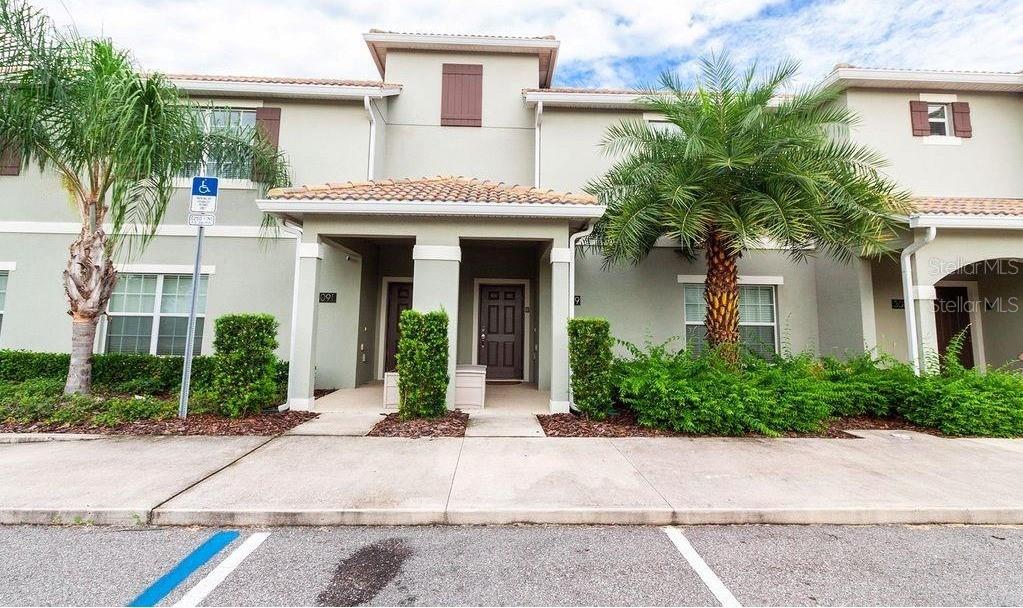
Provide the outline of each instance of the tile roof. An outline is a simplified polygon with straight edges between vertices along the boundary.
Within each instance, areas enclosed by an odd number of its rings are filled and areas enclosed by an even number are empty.
[[[339,86],[376,87],[397,87],[402,85],[386,83],[378,81],[297,77],[245,76],[196,74],[165,74],[166,77],[172,80],[183,80],[207,82],[225,82],[275,84],[316,85]]]
[[[980,198],[958,197],[920,197],[912,200],[917,214],[964,215],[1005,216],[1023,216],[1023,198]]]
[[[413,179],[364,181],[358,182],[329,183],[320,185],[273,189],[268,192],[268,198],[275,200],[405,201],[485,203],[595,204],[597,199],[587,194],[564,193],[527,186],[511,185],[499,182],[452,176],[436,176]]]

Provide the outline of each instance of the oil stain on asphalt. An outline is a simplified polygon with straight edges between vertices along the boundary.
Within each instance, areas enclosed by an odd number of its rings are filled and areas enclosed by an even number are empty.
[[[401,573],[403,564],[413,554],[411,549],[402,538],[389,538],[371,544],[361,548],[338,564],[329,584],[317,597],[317,606],[355,606],[363,604],[371,600]]]

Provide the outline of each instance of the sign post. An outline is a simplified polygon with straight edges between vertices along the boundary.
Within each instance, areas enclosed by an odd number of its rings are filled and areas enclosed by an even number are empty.
[[[218,178],[197,176],[192,179],[191,197],[187,225],[198,226],[195,260],[193,269],[189,311],[178,416],[186,419],[188,405],[192,359],[193,355],[198,294],[200,286],[204,230],[215,225],[218,190]]]

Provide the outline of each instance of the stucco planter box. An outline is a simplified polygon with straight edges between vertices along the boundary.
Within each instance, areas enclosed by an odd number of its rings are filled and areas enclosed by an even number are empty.
[[[483,408],[485,401],[486,379],[486,366],[474,365],[460,365],[456,367],[455,382],[455,407],[474,407]],[[384,408],[397,409],[399,400],[398,391],[398,372],[386,372],[384,376]]]

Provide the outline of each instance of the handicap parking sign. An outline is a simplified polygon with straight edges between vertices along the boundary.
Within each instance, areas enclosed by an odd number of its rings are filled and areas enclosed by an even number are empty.
[[[190,211],[194,213],[215,213],[218,194],[218,179],[214,177],[209,177],[195,176],[192,181]]]

